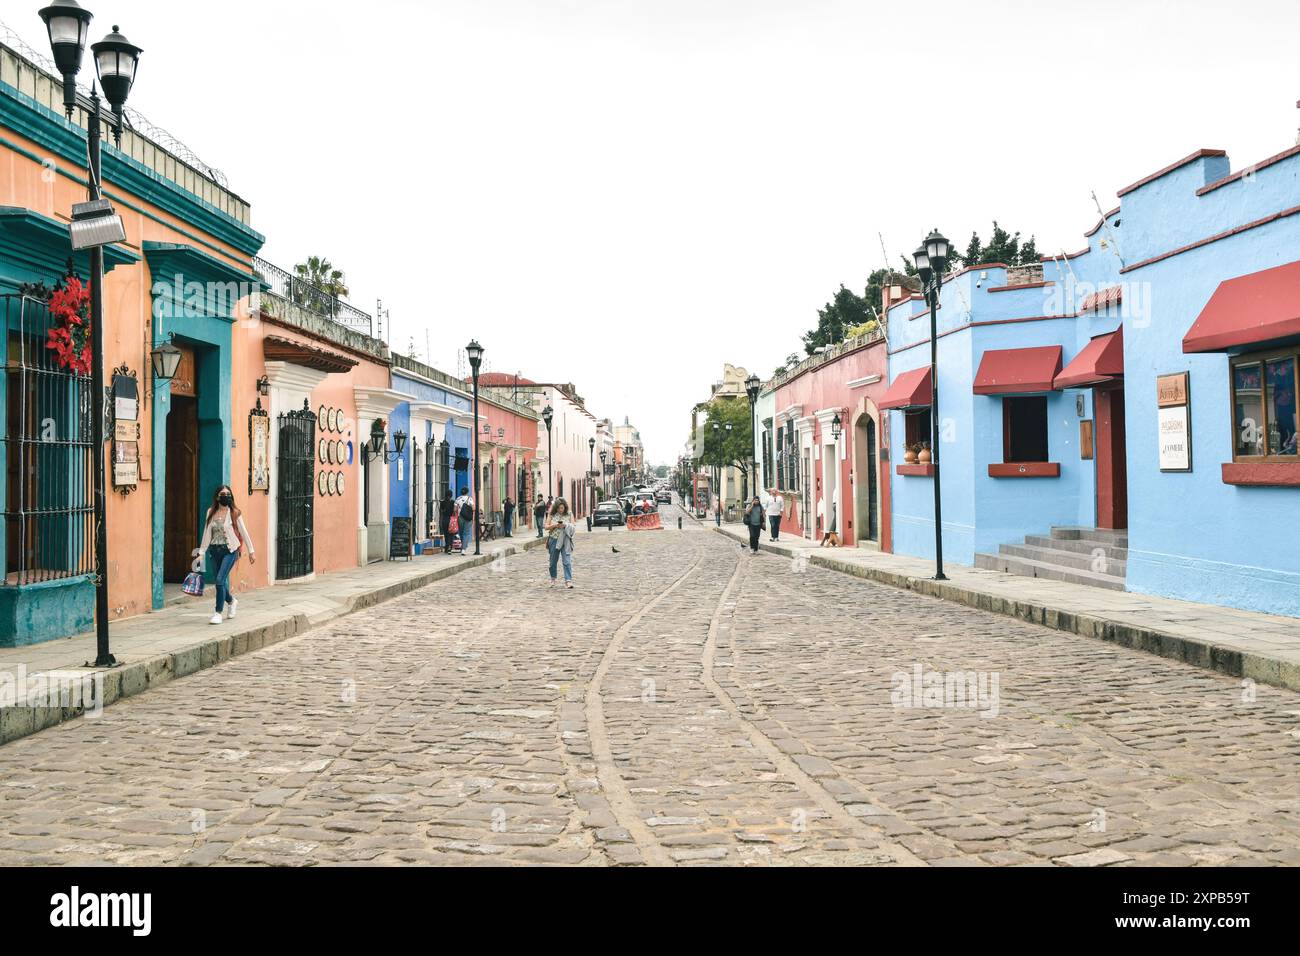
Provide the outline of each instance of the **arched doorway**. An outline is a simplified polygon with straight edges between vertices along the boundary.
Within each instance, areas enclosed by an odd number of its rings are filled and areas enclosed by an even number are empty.
[[[869,413],[863,412],[857,418],[854,429],[854,449],[855,461],[854,504],[855,528],[858,532],[858,542],[878,546],[880,539],[880,502],[878,462],[879,452],[877,422]]]

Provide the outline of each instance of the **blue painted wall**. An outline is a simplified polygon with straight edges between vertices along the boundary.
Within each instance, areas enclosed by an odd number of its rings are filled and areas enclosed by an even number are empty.
[[[1126,406],[1130,539],[1127,585],[1130,590],[1300,617],[1300,487],[1237,487],[1223,482],[1221,464],[1233,461],[1228,354],[1183,354],[1181,341],[1221,281],[1300,259],[1300,216],[1293,215],[1125,274],[1126,281],[1150,285],[1150,315],[1125,317]],[[1227,160],[1208,157],[1123,197],[1122,250],[1131,263],[1300,205],[1300,157],[1294,157],[1197,198],[1195,190],[1226,173]],[[1158,471],[1156,376],[1189,371],[1193,468],[1189,474]]]

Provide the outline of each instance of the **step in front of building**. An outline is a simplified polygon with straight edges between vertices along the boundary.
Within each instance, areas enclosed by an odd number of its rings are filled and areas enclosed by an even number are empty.
[[[1127,551],[1127,531],[1068,526],[1051,528],[1049,535],[1027,535],[1022,543],[1000,545],[998,554],[976,554],[975,560],[976,567],[1024,576],[1054,580],[1113,590],[1125,590]]]

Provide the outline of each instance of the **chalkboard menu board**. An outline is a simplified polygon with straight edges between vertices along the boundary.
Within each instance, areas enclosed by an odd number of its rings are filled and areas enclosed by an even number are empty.
[[[403,516],[392,516],[390,551],[390,559],[405,558],[409,560],[411,556],[412,534],[412,518]]]

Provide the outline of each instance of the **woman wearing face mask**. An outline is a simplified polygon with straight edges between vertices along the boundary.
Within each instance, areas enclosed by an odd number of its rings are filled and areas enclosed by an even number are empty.
[[[205,519],[204,532],[198,553],[206,555],[215,570],[216,611],[210,620],[210,624],[220,624],[223,619],[223,610],[228,604],[228,616],[231,620],[236,616],[237,602],[229,590],[229,574],[246,546],[250,563],[255,563],[254,547],[243,521],[241,512],[235,505],[231,487],[222,485],[217,491]]]

